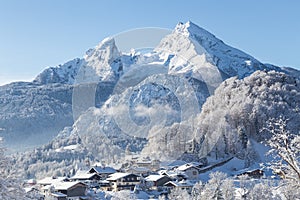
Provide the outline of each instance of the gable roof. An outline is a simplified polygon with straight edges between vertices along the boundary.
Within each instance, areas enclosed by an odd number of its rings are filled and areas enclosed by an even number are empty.
[[[182,180],[183,181],[176,182],[178,181],[170,181],[166,183],[165,182],[165,186],[170,185],[172,185],[176,187],[193,187],[193,184],[191,182]]]
[[[49,194],[52,196],[57,197],[67,197],[67,195],[59,192],[53,192]]]
[[[180,166],[186,164],[187,162],[180,160],[177,160],[170,162],[171,161],[167,162],[162,162],[161,165],[162,166],[168,169],[172,169],[172,168]]]
[[[180,166],[176,169],[180,171],[185,171],[192,168],[199,170],[200,169],[195,166],[190,164],[185,164]]]
[[[168,177],[164,175],[150,175],[146,177],[145,180],[146,181],[150,181],[155,182],[165,177]]]
[[[101,177],[96,173],[91,173],[80,171],[78,172],[77,172],[74,176],[70,178],[71,180],[74,179],[83,179],[81,180],[85,179],[89,179],[95,176]]]
[[[37,181],[38,184],[43,185],[48,185],[55,184],[55,183],[64,181],[68,179],[67,177],[46,177],[42,179]]]
[[[78,182],[61,182],[54,184],[55,191],[56,190],[67,190],[78,185],[80,185],[84,187],[86,187],[86,184],[76,181]]]
[[[135,176],[139,176],[134,174],[128,173],[116,172],[118,173],[115,173],[108,176],[110,177],[105,180],[109,181],[113,181],[126,177],[131,175]]]
[[[116,172],[116,170],[114,168],[110,167],[105,167],[95,166],[93,167],[89,170],[90,174],[91,172],[95,172],[99,174],[112,174]]]
[[[133,166],[134,167],[130,167],[130,168],[126,170],[129,171],[133,171],[139,173],[148,172],[152,171],[150,169],[145,167],[141,167]]]

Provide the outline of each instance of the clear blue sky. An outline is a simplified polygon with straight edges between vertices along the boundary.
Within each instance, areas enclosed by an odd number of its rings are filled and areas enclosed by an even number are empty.
[[[244,1],[234,0],[218,1],[220,0],[170,1],[153,0],[145,1],[139,0],[121,1],[111,0],[107,1],[91,0],[0,0],[0,84],[14,80],[28,80],[33,78],[46,67],[58,65],[77,57],[82,57],[87,49],[96,45],[104,38],[129,29],[145,27],[160,27],[172,29],[180,21],[185,22],[190,20],[211,32],[226,43],[250,54],[261,61],[283,66],[290,66],[300,69],[300,1],[294,0],[287,1],[261,0]]]

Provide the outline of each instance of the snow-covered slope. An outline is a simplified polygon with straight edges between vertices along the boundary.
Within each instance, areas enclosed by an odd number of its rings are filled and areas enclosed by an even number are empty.
[[[257,70],[269,70],[273,69],[280,70],[279,68],[264,65],[251,56],[239,50],[229,46],[212,34],[189,21],[185,24],[181,23],[177,24],[173,33],[164,38],[156,49],[156,51],[168,54],[175,54],[176,56],[170,60],[170,72],[187,73],[191,72],[196,73],[194,76],[198,77],[197,72],[201,75],[207,75],[207,79],[215,78],[212,76],[220,76],[226,78],[234,76],[238,76],[240,78],[247,76]],[[182,66],[181,59],[188,59],[188,66]],[[212,74],[208,73],[206,69],[209,69]],[[210,69],[213,67],[218,67],[216,68]]]

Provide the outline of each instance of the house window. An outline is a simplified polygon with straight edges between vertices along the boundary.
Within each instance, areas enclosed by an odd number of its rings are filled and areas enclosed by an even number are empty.
[[[197,175],[197,172],[195,171],[193,171],[193,175]]]

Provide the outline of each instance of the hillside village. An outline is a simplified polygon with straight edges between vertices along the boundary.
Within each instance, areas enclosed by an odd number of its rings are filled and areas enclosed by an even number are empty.
[[[91,166],[86,170],[78,170],[73,176],[67,177],[45,177],[39,180],[29,179],[24,185],[27,195],[42,200],[65,200],[104,199],[104,196],[111,195],[117,192],[126,190],[133,194],[141,195],[141,199],[157,199],[161,196],[167,197],[173,189],[177,189],[181,191],[185,191],[190,194],[195,184],[200,181],[204,181],[202,175],[213,169],[237,160],[237,158],[231,158],[214,163],[209,163],[204,158],[203,162],[191,162],[189,163],[179,160],[164,163],[157,160],[152,160],[148,157],[132,157],[130,161],[120,167],[114,167],[106,166],[102,163],[98,163]],[[233,175],[239,176],[245,174],[253,178],[259,179],[264,175],[262,170],[258,169],[247,171],[239,171],[235,168],[236,172]]]

